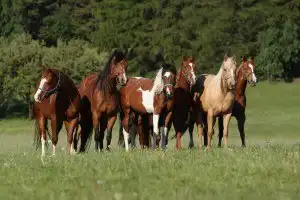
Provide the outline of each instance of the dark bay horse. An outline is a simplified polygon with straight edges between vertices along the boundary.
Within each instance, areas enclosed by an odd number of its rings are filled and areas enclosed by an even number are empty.
[[[67,75],[62,72],[58,70],[49,68],[44,70],[36,92],[34,96],[34,101],[35,99],[33,110],[34,117],[36,122],[35,142],[37,146],[41,140],[42,147],[42,156],[45,156],[45,145],[47,137],[46,135],[47,131],[47,119],[51,120],[52,139],[53,155],[55,155],[56,147],[58,140],[58,134],[62,127],[64,121],[67,131],[67,153],[70,154],[72,145],[74,126],[68,124],[76,124],[77,117],[79,112],[80,104],[80,96],[75,84]]]
[[[103,71],[102,71],[97,75],[93,74],[85,78],[79,86],[79,91],[81,98],[80,121],[81,133],[81,141],[80,152],[85,151],[88,139],[90,138],[93,128],[95,133],[94,138],[96,151],[101,151],[103,148],[104,133],[107,128],[107,150],[109,150],[112,137],[112,129],[115,123],[119,109],[120,101],[118,87],[125,85],[127,81],[126,73],[128,64],[127,58],[124,53],[118,50],[115,50],[110,57]]]
[[[246,119],[245,111],[246,109],[246,97],[245,90],[246,92],[247,82],[250,86],[254,87],[257,83],[257,79],[255,75],[255,68],[254,57],[253,57],[249,60],[244,56],[241,64],[237,70],[236,73],[236,79],[237,81],[235,91],[235,98],[232,110],[232,115],[236,118],[238,126],[238,129],[240,133],[241,143],[242,141],[242,147],[246,147],[245,140],[245,134],[244,127]],[[218,119],[219,131],[219,139],[218,146],[221,147],[221,144],[223,136],[223,128],[224,130],[223,122],[223,118],[221,115]]]
[[[159,137],[159,130],[158,125],[161,112],[165,102],[167,99],[172,97],[173,93],[173,88],[175,81],[176,71],[172,70],[169,65],[165,65],[165,66],[159,69],[154,79],[154,80],[146,78],[139,77],[135,77],[129,78],[128,82],[125,86],[120,89],[121,99],[121,104],[123,116],[122,117],[123,135],[125,146],[126,151],[130,150],[129,149],[129,126],[130,128],[129,120],[132,112],[135,112],[136,117],[143,115],[148,118],[151,113],[154,134],[153,135],[153,149],[156,145],[156,138]],[[148,140],[147,136],[142,139],[141,138],[145,134],[138,131],[140,137],[140,144],[144,145],[145,142],[147,147]]]
[[[177,81],[174,90],[172,110],[171,116],[172,115],[173,126],[175,130],[176,142],[176,149],[179,150],[182,148],[181,139],[182,136],[188,127],[189,115],[192,104],[192,97],[190,91],[191,87],[195,84],[196,80],[195,71],[194,73],[195,65],[195,61],[194,57],[184,56],[177,76]]]

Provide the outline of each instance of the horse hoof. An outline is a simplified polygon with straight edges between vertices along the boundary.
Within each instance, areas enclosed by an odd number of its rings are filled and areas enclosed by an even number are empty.
[[[110,152],[111,151],[109,147],[108,148],[107,146],[106,151]]]
[[[189,144],[188,148],[190,149],[194,148],[194,144]]]

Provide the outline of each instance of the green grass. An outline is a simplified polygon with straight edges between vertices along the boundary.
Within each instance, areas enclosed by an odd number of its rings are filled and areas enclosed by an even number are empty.
[[[113,199],[119,200],[124,199],[132,200],[137,199],[176,199],[180,200],[185,199],[298,199],[300,195],[300,150],[299,117],[300,109],[299,102],[300,96],[298,84],[275,84],[261,83],[255,88],[247,88],[247,115],[246,130],[248,147],[244,149],[240,148],[240,141],[235,119],[231,121],[229,141],[233,151],[214,148],[212,152],[200,152],[196,149],[192,151],[187,150],[188,140],[188,135],[184,135],[184,149],[180,152],[174,151],[174,141],[172,141],[167,152],[155,151],[141,151],[137,150],[127,153],[116,147],[118,127],[115,127],[112,152],[94,153],[93,144],[87,154],[71,156],[66,156],[65,148],[66,144],[66,135],[64,129],[60,134],[57,156],[49,157],[52,149],[48,149],[48,154],[43,164],[40,159],[40,149],[37,153],[32,149],[33,122],[24,119],[4,120],[0,121],[0,199],[102,199],[106,200]],[[214,145],[218,141],[214,134]]]

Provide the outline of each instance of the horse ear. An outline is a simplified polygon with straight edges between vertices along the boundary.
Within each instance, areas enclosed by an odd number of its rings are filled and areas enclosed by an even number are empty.
[[[251,56],[251,61],[255,62],[254,61],[255,57],[253,56]]]
[[[222,60],[227,61],[228,58],[227,53],[225,53],[224,58],[224,59]]]
[[[243,55],[242,60],[243,62],[247,62],[247,58],[244,56]]]
[[[236,60],[236,57],[234,53],[233,58],[233,60]]]
[[[188,56],[184,55],[183,57],[183,61],[186,61],[188,58]]]

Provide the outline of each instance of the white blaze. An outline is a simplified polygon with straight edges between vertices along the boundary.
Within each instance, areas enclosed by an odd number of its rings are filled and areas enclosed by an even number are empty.
[[[40,99],[39,101],[38,97],[42,91],[44,85],[47,81],[47,79],[46,78],[42,78],[40,82],[40,84],[38,88],[36,94],[35,92],[34,98],[36,102],[40,102]]]
[[[196,82],[196,78],[195,73],[193,67],[193,63],[189,63],[189,64],[192,68],[191,75],[192,73],[192,77],[194,84]]]
[[[167,94],[170,95],[171,95],[171,93],[168,87],[166,89]]]
[[[249,64],[249,66],[252,72],[252,79],[256,84],[257,80],[257,79],[254,72],[254,69],[252,64]]]
[[[167,72],[163,75],[168,78],[171,74],[170,72]]]

